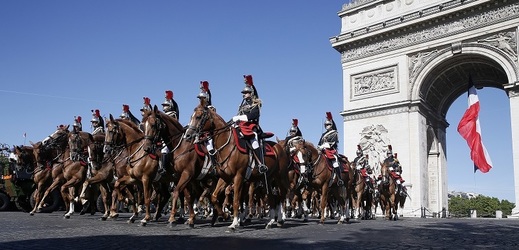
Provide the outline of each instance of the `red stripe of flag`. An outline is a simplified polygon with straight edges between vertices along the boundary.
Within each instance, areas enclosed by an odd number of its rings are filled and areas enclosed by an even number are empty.
[[[468,94],[469,106],[460,121],[457,129],[460,135],[466,140],[469,147],[471,151],[470,154],[475,166],[475,172],[477,168],[483,173],[488,172],[492,167],[492,163],[487,151],[483,144],[481,137],[481,130],[479,120],[479,115],[480,105],[476,90],[472,81],[472,77],[469,77],[469,89]]]

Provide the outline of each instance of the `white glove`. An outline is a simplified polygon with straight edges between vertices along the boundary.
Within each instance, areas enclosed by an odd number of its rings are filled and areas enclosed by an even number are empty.
[[[389,167],[390,172],[391,171],[394,171],[394,168],[393,167]]]
[[[242,121],[248,121],[248,119],[246,115],[237,115],[239,116],[235,116],[232,118],[233,122]]]

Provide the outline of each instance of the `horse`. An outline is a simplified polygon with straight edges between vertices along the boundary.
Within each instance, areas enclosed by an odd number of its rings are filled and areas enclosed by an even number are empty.
[[[145,138],[144,134],[133,122],[122,119],[115,119],[112,114],[106,124],[107,130],[105,137],[105,145],[112,145],[112,141],[115,135],[121,136],[125,148],[129,156],[128,157],[126,167],[127,175],[118,178],[114,186],[114,190],[117,194],[121,194],[122,189],[128,185],[137,183],[142,189],[145,208],[145,216],[140,222],[140,226],[146,226],[151,219],[150,207],[151,203],[153,178],[157,175],[158,163],[157,151],[151,151],[146,147],[146,142],[150,138]],[[111,206],[111,214],[116,215],[116,206]]]
[[[203,147],[199,144],[194,144],[182,138],[185,131],[184,127],[175,119],[158,110],[156,104],[152,110],[144,112],[143,121],[145,125],[144,133],[146,138],[150,138],[150,145],[156,145],[162,140],[170,150],[172,157],[171,165],[166,167],[166,174],[159,181],[168,183],[174,181],[170,176],[175,176],[175,186],[171,194],[171,210],[168,224],[171,228],[179,221],[174,219],[178,208],[177,204],[180,194],[185,194],[189,210],[189,218],[187,222],[189,227],[194,227],[195,212],[193,207],[194,203],[195,193],[192,191],[201,184],[214,183],[208,186],[213,186],[217,182],[207,179],[215,179],[215,175],[211,173],[212,166],[208,155],[203,152]],[[186,187],[191,184],[191,192],[187,192]],[[200,190],[198,197],[202,194],[204,190]]]
[[[374,193],[375,191],[370,183],[367,183],[371,180],[366,180],[366,177],[363,173],[363,171],[370,171],[365,169],[361,170],[356,168],[356,162],[352,162],[351,167],[351,171],[354,171],[354,180],[352,188],[353,208],[356,213],[353,217],[363,219],[370,219],[374,218],[374,214],[373,210],[374,204]]]
[[[61,186],[61,194],[68,210],[64,216],[67,220],[75,211],[75,197],[86,179],[89,166],[98,165],[98,160],[103,156],[97,156],[96,153],[103,153],[95,149],[94,137],[89,133],[81,131],[77,132],[70,132],[68,138],[68,143],[70,154],[70,160],[72,160],[63,166],[63,180],[64,182]],[[95,209],[91,207],[91,214],[95,214]],[[82,213],[88,208],[84,205]],[[90,205],[94,205],[95,201],[90,201]]]
[[[27,186],[22,186],[28,188],[23,188],[24,194],[17,197],[16,202],[17,207],[24,212],[30,212],[33,208],[30,203],[31,195],[35,191],[34,175],[34,171],[36,168],[36,162],[32,146],[14,146],[13,153],[15,156],[16,163],[15,168],[17,180],[21,183],[27,183]]]
[[[399,163],[396,157],[394,160],[396,164],[392,163],[387,159],[381,163],[381,182],[378,187],[380,195],[380,202],[381,208],[384,213],[387,220],[398,220],[397,208],[400,206],[402,209],[405,203],[406,195],[401,194],[401,192],[397,192],[397,186],[396,181],[391,174],[390,165],[398,167]]]
[[[281,145],[271,141],[264,141],[265,146],[272,150],[267,151],[264,157],[267,172],[263,173],[259,173],[259,167],[249,150],[240,151],[243,147],[238,140],[237,132],[231,123],[227,123],[215,110],[208,107],[204,98],[200,98],[200,102],[191,116],[184,136],[185,140],[197,142],[207,134],[211,134],[213,138],[213,144],[216,151],[215,158],[217,161],[217,172],[220,177],[211,197],[211,201],[219,216],[224,214],[218,199],[220,192],[229,184],[233,183],[233,221],[229,227],[234,230],[239,224],[238,218],[243,194],[249,184],[258,181],[264,181],[269,194],[270,212],[270,220],[265,227],[270,228],[275,221],[275,214],[277,211],[278,217],[278,226],[282,226],[285,220],[285,215],[283,211],[282,204],[286,198],[288,187],[288,166],[289,162],[288,157]],[[213,226],[216,219],[216,213],[212,221]],[[274,186],[278,188],[271,188]]]
[[[35,143],[30,142],[33,148],[33,152],[37,167],[34,171],[34,177],[33,179],[36,185],[36,189],[33,194],[34,200],[34,206],[29,214],[33,215],[37,212],[47,211],[44,208],[45,201],[51,192],[49,188],[54,179],[62,175],[62,167],[58,167],[65,163],[62,159],[66,158],[66,151],[68,140],[67,142],[69,131],[69,125],[59,125],[57,130],[43,140]]]
[[[309,163],[312,170],[309,182],[309,187],[319,192],[320,194],[320,211],[321,215],[320,222],[323,225],[326,218],[325,211],[328,205],[332,205],[328,198],[334,198],[338,205],[340,215],[337,223],[341,225],[344,221],[349,222],[350,216],[350,201],[351,197],[349,188],[353,185],[353,174],[350,170],[350,163],[347,158],[341,155],[340,156],[341,165],[343,165],[343,170],[341,173],[341,177],[344,182],[344,186],[337,186],[338,178],[333,178],[332,168],[331,164],[322,152],[315,147],[311,142],[306,141],[303,143],[296,146],[296,150],[301,151],[302,155],[306,158],[305,161]]]

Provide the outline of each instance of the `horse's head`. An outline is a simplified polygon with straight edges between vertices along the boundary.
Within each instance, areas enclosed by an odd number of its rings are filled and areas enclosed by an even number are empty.
[[[46,145],[41,142],[34,143],[30,142],[33,148],[34,159],[36,163],[39,168],[44,168],[52,159],[52,148]]]
[[[204,98],[200,98],[200,104],[194,109],[194,113],[192,114],[183,138],[189,141],[194,141],[194,144],[198,142],[200,136],[205,132],[210,131],[215,129],[214,121],[213,117],[214,111],[207,106]]]
[[[390,184],[389,183],[390,173],[389,166],[387,161],[385,161],[381,163],[380,173],[382,177],[381,182],[382,180],[381,184],[386,185]]]
[[[106,121],[106,126],[104,142],[104,147],[103,152],[106,154],[111,153],[115,148],[116,147],[123,144],[125,140],[124,138],[124,134],[121,129],[120,125],[118,121],[114,119],[112,114],[110,114],[109,118],[110,119]]]
[[[69,131],[69,129],[68,131],[69,125],[58,125],[56,131],[54,132],[48,136],[43,140],[42,139],[42,144],[47,145],[53,147],[58,147],[62,149],[66,148]]]
[[[161,144],[161,135],[165,133],[166,127],[165,123],[156,104],[152,110],[145,110],[143,114],[142,125],[143,123],[144,137],[145,140],[144,149],[147,152],[153,152],[158,145]]]
[[[71,132],[73,133],[69,133],[68,139],[68,143],[70,152],[70,157],[73,162],[82,160],[85,161],[88,159],[86,159],[88,152],[87,147],[90,147],[91,144],[93,139],[92,140],[92,135],[86,132]]]
[[[35,158],[32,147],[24,146],[16,146],[15,145],[13,154],[16,156],[16,165],[19,166],[23,167],[30,171],[34,170]]]

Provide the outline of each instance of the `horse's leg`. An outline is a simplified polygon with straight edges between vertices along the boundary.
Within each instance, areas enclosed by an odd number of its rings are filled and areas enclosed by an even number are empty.
[[[110,214],[109,218],[111,218],[115,219],[119,217],[118,210],[118,205],[117,207],[118,202],[122,202],[124,198],[122,194],[122,189],[128,184],[126,184],[130,177],[128,176],[124,176],[119,178],[118,178],[114,185],[112,192],[112,204],[110,210]],[[136,213],[136,210],[132,212]]]
[[[211,202],[213,206],[213,209],[216,210],[216,213],[213,212],[213,216],[212,220],[211,225],[214,225],[218,216],[224,216],[223,210],[221,206],[220,205],[218,197],[219,197],[221,191],[226,187],[227,183],[221,178],[219,178],[215,188],[211,196]]]
[[[324,182],[321,188],[321,199],[320,203],[321,211],[321,216],[320,223],[323,225],[326,217],[326,215],[325,211],[328,205],[328,190],[329,190],[327,182]]]
[[[36,212],[40,212],[43,207],[45,199],[55,188],[61,184],[62,180],[59,176],[58,178],[54,179],[54,180],[50,186],[46,189],[42,197],[37,205],[37,207]],[[68,209],[68,205],[69,204],[65,203],[66,208]]]
[[[68,208],[66,214],[65,212],[64,218],[69,219],[70,217],[74,212],[74,203],[73,196],[70,191],[75,180],[76,179],[72,178],[61,186],[61,191],[62,199],[64,200],[65,204],[68,204]]]
[[[151,181],[148,176],[143,176],[142,181],[143,191],[143,195],[145,207],[145,217],[139,222],[141,222],[140,226],[146,226],[149,221],[150,221],[151,217],[150,209],[152,192]]]
[[[108,218],[110,211],[110,207],[108,203],[108,192],[109,194],[108,184],[105,182],[101,182],[99,186],[100,194],[102,198],[104,209],[104,213],[101,218],[102,221],[104,221]]]
[[[231,225],[228,227],[231,229],[236,229],[236,228],[239,224],[238,218],[239,214],[241,197],[243,176],[242,178],[241,173],[237,173],[234,177],[233,182],[234,189],[233,202],[233,221]]]
[[[37,210],[41,199],[43,195],[45,184],[46,181],[44,180],[41,181],[37,182],[37,187],[35,193],[34,200],[34,202],[35,200],[33,209],[30,213],[30,215],[34,215],[34,214]]]
[[[255,201],[255,186],[256,186],[254,182],[250,182],[252,183],[249,183],[248,194],[248,212],[245,222],[249,223],[253,217],[254,216],[253,212],[254,213],[257,215],[259,215],[260,211],[258,211],[259,206],[260,208],[259,203],[256,207],[257,209],[255,210],[253,209]]]

